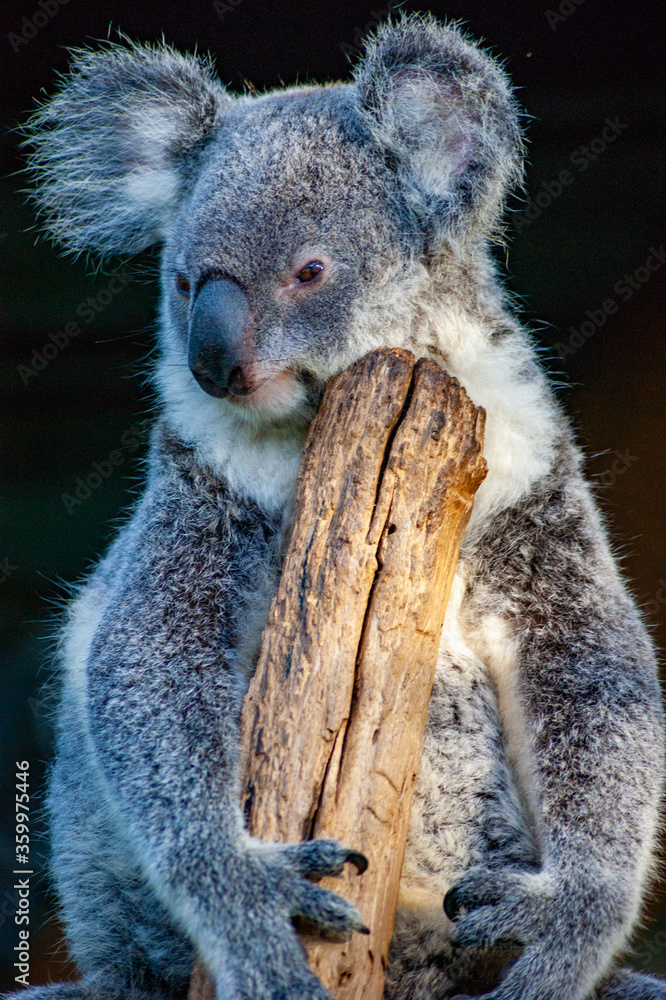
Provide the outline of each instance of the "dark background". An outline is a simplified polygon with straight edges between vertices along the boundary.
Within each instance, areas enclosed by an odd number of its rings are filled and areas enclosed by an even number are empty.
[[[0,250],[3,286],[0,307],[4,362],[2,378],[4,468],[0,522],[0,595],[5,653],[0,721],[3,743],[0,759],[0,859],[4,866],[0,887],[0,989],[13,985],[12,950],[17,941],[13,879],[14,761],[29,760],[34,807],[38,805],[52,740],[45,688],[51,675],[54,624],[68,585],[80,577],[103,549],[138,483],[151,397],[143,377],[153,342],[156,257],[150,253],[124,267],[132,278],[118,295],[108,293],[109,274],[61,257],[46,242],[35,243],[32,216],[22,197],[15,126],[67,65],[66,47],[90,44],[118,28],[139,41],[164,38],[178,47],[212,52],[223,81],[236,89],[346,77],[362,36],[389,13],[384,0],[357,3],[236,0],[185,5],[163,2],[86,3],[29,0],[3,3],[0,54],[3,79]],[[529,115],[530,162],[526,201],[514,201],[508,252],[500,253],[525,319],[534,329],[585,450],[617,550],[659,642],[666,598],[663,483],[665,424],[661,406],[664,365],[663,300],[665,266],[654,272],[644,269],[652,248],[660,249],[663,200],[660,122],[665,97],[662,4],[655,0],[635,6],[608,0],[514,0],[491,3],[453,0],[429,7],[437,16],[461,18],[504,59]],[[32,984],[68,974],[43,876],[44,833],[34,819],[31,857],[36,871],[31,895]],[[666,974],[666,904],[655,894],[632,960],[638,967]],[[77,503],[77,479],[87,477],[118,448],[123,462]],[[605,148],[600,138],[608,118],[620,132]],[[61,331],[74,320],[83,331],[68,344]],[[557,177],[568,168],[574,181],[558,191]],[[425,9],[406,2],[405,10]]]

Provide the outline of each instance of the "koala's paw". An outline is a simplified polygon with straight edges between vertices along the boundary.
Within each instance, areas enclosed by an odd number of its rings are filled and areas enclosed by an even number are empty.
[[[330,841],[311,841],[296,845],[268,844],[251,840],[235,865],[229,867],[226,887],[229,904],[221,934],[225,947],[218,988],[218,1000],[228,996],[241,1000],[332,1000],[331,996],[309,969],[302,944],[295,928],[302,920],[329,937],[339,939],[348,937],[352,931],[368,932],[357,909],[340,896],[317,885],[312,879],[341,874],[346,863],[352,863],[360,873],[368,864],[363,855]]]
[[[283,849],[284,856],[291,859],[293,865],[299,872],[309,878],[317,880],[326,876],[339,876],[342,872],[346,863],[353,864],[359,875],[364,873],[368,866],[368,860],[362,853],[346,848],[332,840],[311,840],[293,845],[286,845]]]
[[[522,955],[504,969],[499,987],[477,1000],[580,1000],[588,997],[596,969],[600,975],[606,966],[609,946],[624,918],[625,905],[621,887],[603,880],[581,883],[571,882],[552,872],[541,871],[493,870],[479,867],[471,869],[447,892],[443,907],[456,928],[456,943],[463,948],[486,948],[494,944],[510,942],[522,946]]]
[[[216,995],[218,1000],[335,1000],[315,976],[306,968],[299,969],[289,960],[285,963],[282,956],[271,955],[261,965],[252,967],[248,964],[239,967],[235,962],[228,969],[226,974],[217,982]]]
[[[555,897],[554,889],[543,874],[509,869],[494,870],[477,867],[469,870],[449,891],[444,900],[444,908],[447,915],[456,924],[456,940],[460,946],[485,948],[500,942],[509,942],[527,945],[540,939],[547,928],[549,911]]]
[[[281,913],[293,920],[304,920],[327,936],[337,938],[346,937],[353,931],[369,933],[357,909],[336,893],[316,885],[315,881],[327,876],[339,876],[347,863],[353,865],[359,874],[366,870],[368,862],[363,855],[332,840],[314,840],[291,845],[267,844],[254,841],[248,856],[251,862],[248,873],[255,886],[261,885],[266,904],[272,900]],[[252,869],[257,872],[257,878],[252,880]]]
[[[314,925],[325,934],[337,938],[348,936],[353,930],[366,934],[370,933],[356,909],[339,895],[313,884],[313,880],[318,880],[326,876],[339,876],[347,863],[352,864],[361,875],[368,867],[367,859],[359,852],[351,850],[331,840],[313,840],[294,845],[286,845],[279,849],[280,861],[291,869],[295,877],[289,884],[290,917],[301,918]],[[283,881],[283,890],[288,887]]]

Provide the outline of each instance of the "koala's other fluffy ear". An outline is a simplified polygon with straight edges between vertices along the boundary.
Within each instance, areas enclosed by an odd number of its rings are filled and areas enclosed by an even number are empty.
[[[362,112],[377,142],[385,149],[388,161],[398,172],[406,198],[433,249],[448,243],[488,237],[497,225],[508,189],[522,180],[522,140],[518,120],[518,109],[505,73],[491,57],[467,40],[457,25],[442,25],[429,15],[409,15],[397,22],[381,26],[354,75],[360,94]]]
[[[188,169],[220,115],[231,102],[207,61],[177,53],[165,45],[155,46],[108,44],[102,51],[79,51],[59,91],[39,108],[24,130],[33,151],[28,160],[35,180],[33,193],[52,237],[72,251],[94,250],[102,255],[137,252],[164,237],[173,217]]]

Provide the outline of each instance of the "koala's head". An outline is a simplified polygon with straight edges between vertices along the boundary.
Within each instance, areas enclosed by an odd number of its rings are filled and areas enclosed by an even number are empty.
[[[353,83],[288,89],[257,96],[232,97],[224,90],[207,62],[160,47],[110,45],[100,52],[80,52],[60,92],[38,111],[28,128],[36,195],[53,236],[72,251],[91,250],[103,255],[135,253],[153,244],[163,244],[162,349],[169,364],[188,368],[191,385],[252,420],[281,420],[312,405],[326,379],[374,345],[406,343],[409,313],[419,289],[452,261],[478,251],[496,229],[507,192],[521,177],[521,144],[517,109],[501,68],[452,26],[442,26],[430,17],[408,17],[381,29],[356,69]]]

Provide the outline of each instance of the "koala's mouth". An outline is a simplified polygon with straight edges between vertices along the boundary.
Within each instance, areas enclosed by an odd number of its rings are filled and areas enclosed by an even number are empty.
[[[288,416],[310,403],[317,380],[311,372],[290,366],[268,372],[266,368],[249,370],[239,368],[239,372],[232,369],[224,382],[213,380],[208,374],[192,369],[192,373],[198,384],[208,395],[225,400],[239,412],[253,418],[267,418],[273,420]]]
[[[253,387],[246,388],[242,386],[231,383],[226,397],[228,401],[236,406],[247,408],[254,407],[277,406],[288,401],[299,387],[299,382],[293,370],[288,368],[274,375],[267,377]]]
[[[226,373],[223,366],[211,364],[196,364],[191,367],[192,374],[199,385],[206,393],[217,398],[228,399],[235,403],[247,401],[268,382],[288,376],[288,369],[274,371],[267,370],[251,364],[244,365],[236,364]]]

